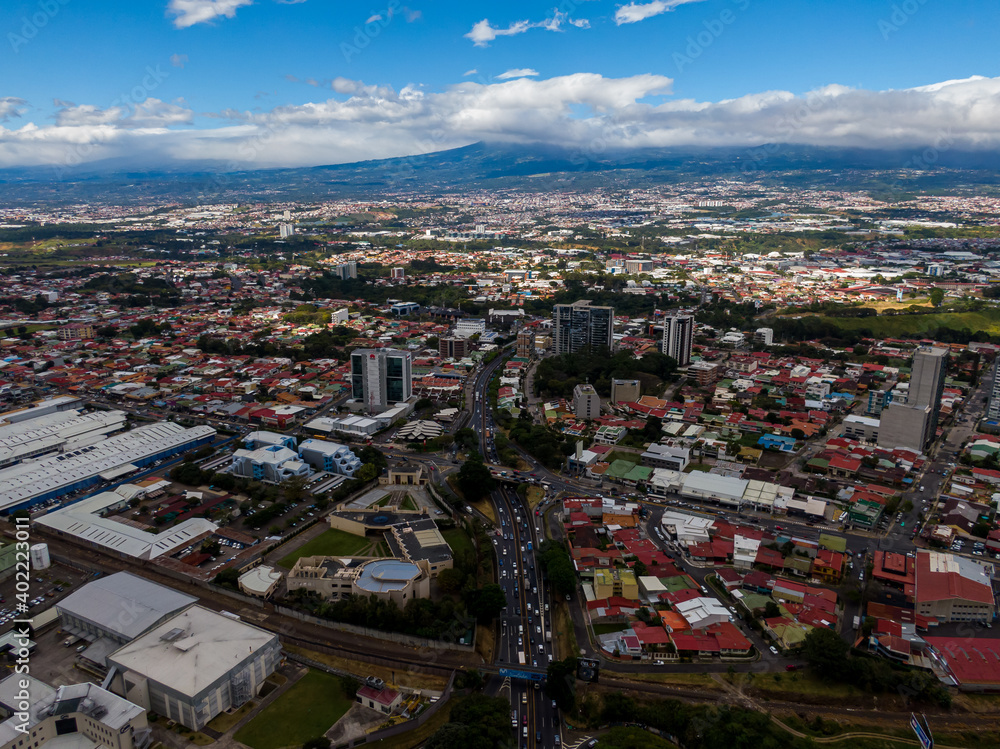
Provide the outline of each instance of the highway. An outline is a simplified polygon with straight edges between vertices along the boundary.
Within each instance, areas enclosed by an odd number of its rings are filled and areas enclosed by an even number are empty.
[[[504,484],[490,493],[499,524],[493,538],[497,560],[497,579],[507,597],[507,606],[501,617],[494,665],[515,669],[523,667],[545,669],[554,658],[550,619],[550,600],[536,558],[537,545],[544,539],[539,517],[532,514],[512,488]],[[530,682],[520,677],[503,681],[502,690],[510,695],[512,709],[511,721],[518,745],[525,749],[547,749],[561,745],[559,717],[553,701],[547,697],[537,681]],[[482,369],[474,380],[470,426],[477,434],[482,455],[487,462],[497,464],[499,460],[493,441],[495,426],[489,402],[489,382],[507,358],[502,356]]]

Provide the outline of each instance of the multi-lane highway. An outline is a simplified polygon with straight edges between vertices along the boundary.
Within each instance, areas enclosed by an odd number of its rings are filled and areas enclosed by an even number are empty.
[[[492,491],[491,497],[498,523],[493,539],[496,551],[498,580],[507,597],[507,606],[501,617],[496,656],[496,666],[532,672],[544,671],[554,658],[550,619],[550,600],[536,557],[537,546],[544,538],[539,517],[532,514],[513,490],[505,485]],[[511,695],[511,721],[518,743],[524,749],[546,749],[560,745],[559,718],[555,705],[540,687],[539,682],[520,678],[511,678],[503,682],[502,693]],[[484,367],[474,380],[472,396],[472,416],[469,426],[477,433],[483,458],[490,463],[500,462],[493,440],[495,426],[489,402],[489,384],[506,357],[501,357]]]

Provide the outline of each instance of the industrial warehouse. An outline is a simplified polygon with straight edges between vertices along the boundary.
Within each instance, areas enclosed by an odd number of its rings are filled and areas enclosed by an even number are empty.
[[[163,422],[143,426],[70,451],[18,463],[0,470],[0,512],[9,512],[63,496],[133,472],[158,460],[171,457],[213,441],[216,433],[215,429],[202,425],[186,428],[172,422]],[[32,421],[28,420],[14,425],[26,432],[32,431]]]

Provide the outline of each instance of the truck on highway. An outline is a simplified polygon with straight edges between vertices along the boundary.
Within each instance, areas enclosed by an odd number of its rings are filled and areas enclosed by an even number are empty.
[[[545,633],[545,638],[546,642],[550,642],[552,641],[552,637],[551,630],[546,630]]]
[[[523,652],[519,652],[518,657],[520,665],[524,666],[525,664],[525,655]]]

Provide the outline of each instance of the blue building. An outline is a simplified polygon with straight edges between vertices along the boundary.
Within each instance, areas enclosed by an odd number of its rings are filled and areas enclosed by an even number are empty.
[[[765,434],[760,436],[757,443],[761,448],[767,449],[772,447],[784,452],[790,452],[794,450],[796,440],[788,436],[769,434]]]

